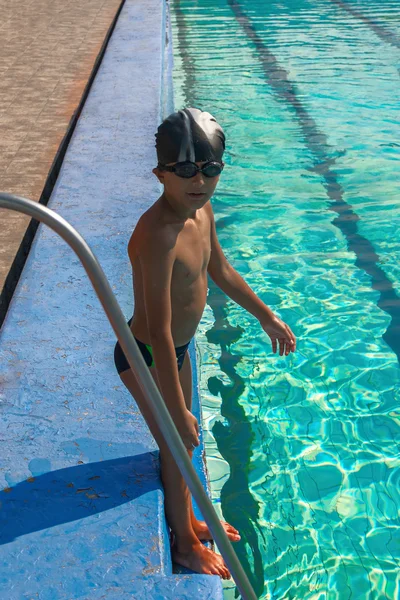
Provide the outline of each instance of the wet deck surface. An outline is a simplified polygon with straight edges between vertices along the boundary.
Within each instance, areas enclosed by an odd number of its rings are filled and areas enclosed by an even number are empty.
[[[121,4],[120,0],[32,0],[21,3],[0,0],[0,128],[0,191],[16,194],[38,201],[42,193],[50,168],[73,115],[79,103],[109,28]],[[0,291],[3,286],[31,218],[21,214],[0,209]]]

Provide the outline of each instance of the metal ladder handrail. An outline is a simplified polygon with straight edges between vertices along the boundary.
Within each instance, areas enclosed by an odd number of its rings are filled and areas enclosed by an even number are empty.
[[[151,411],[188,486],[200,509],[202,514],[244,600],[257,600],[255,593],[222,526],[214,508],[199,479],[184,445],[166,406],[146,364],[107,279],[97,259],[84,239],[65,219],[50,209],[34,201],[10,194],[0,192],[0,208],[5,208],[26,214],[47,225],[62,237],[74,251],[80,260],[89,278],[131,367],[143,393],[148,401]]]

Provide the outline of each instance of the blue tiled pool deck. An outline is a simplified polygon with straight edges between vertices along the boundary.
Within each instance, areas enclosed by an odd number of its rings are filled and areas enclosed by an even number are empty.
[[[122,384],[113,365],[114,334],[84,270],[71,248],[46,226],[40,225],[1,331],[0,346],[0,437],[3,450],[0,459],[0,596],[9,600],[129,599],[196,598],[218,600],[223,596],[219,577],[191,574],[173,574],[159,473],[158,450],[132,398]],[[154,134],[161,119],[173,108],[171,88],[171,49],[167,42],[168,8],[164,0],[126,1],[74,133],[48,206],[74,226],[94,251],[128,320],[133,304],[131,273],[126,244],[139,217],[158,197],[162,188],[150,171],[156,163]],[[190,348],[194,374],[194,413],[200,416],[195,347]],[[201,446],[194,455],[197,470],[206,486]]]

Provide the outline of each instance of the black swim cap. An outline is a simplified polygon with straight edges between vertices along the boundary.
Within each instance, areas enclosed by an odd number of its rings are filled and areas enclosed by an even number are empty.
[[[159,126],[156,135],[156,148],[159,165],[165,165],[169,163],[186,161],[197,162],[214,160],[220,162],[225,148],[225,136],[223,130],[210,113],[194,108],[185,108],[168,116]]]

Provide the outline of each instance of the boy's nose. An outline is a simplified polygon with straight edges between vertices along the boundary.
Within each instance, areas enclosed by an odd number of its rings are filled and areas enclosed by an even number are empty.
[[[204,177],[203,175],[199,170],[194,177],[191,179],[194,181],[204,183]]]

